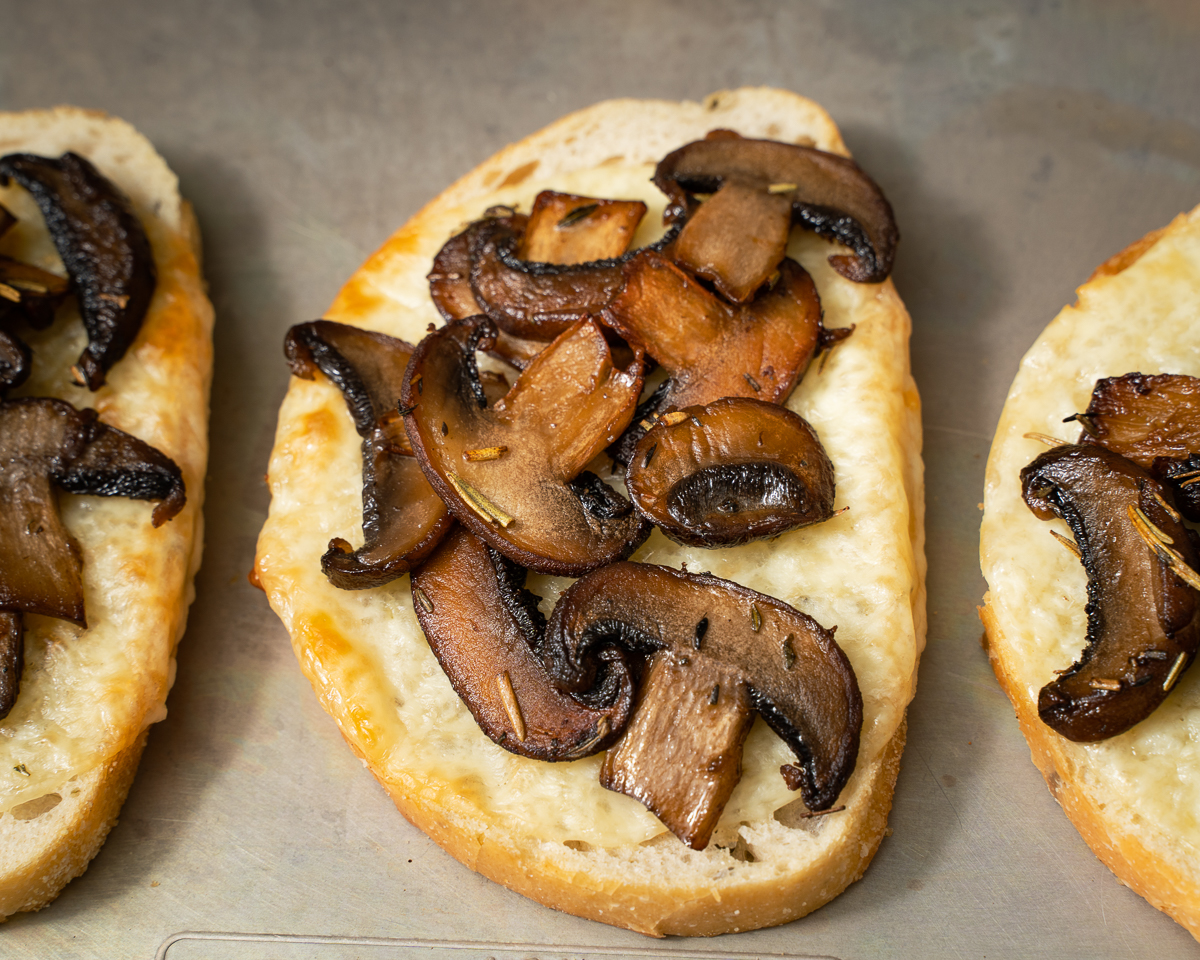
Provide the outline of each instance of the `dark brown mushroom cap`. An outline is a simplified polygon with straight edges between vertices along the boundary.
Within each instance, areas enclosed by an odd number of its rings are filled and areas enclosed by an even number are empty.
[[[85,159],[68,152],[57,160],[28,154],[10,154],[0,159],[0,182],[7,183],[10,178],[29,190],[39,207],[79,299],[80,310],[89,343],[77,364],[87,386],[94,391],[104,384],[107,371],[122,357],[139,332],[156,286],[156,268],[148,239],[127,198]]]
[[[1075,665],[1040,691],[1038,706],[1041,719],[1066,738],[1079,742],[1093,742],[1120,734],[1150,714],[1165,698],[1200,646],[1199,597],[1174,571],[1198,566],[1196,549],[1172,505],[1170,493],[1138,465],[1103,447],[1068,445],[1045,452],[1021,471],[1023,498],[1039,518],[1062,517],[1071,528],[1088,576],[1087,645]]]
[[[515,254],[528,221],[522,214],[484,220],[471,238],[471,288],[484,313],[502,330],[517,337],[549,341],[582,318],[599,312],[620,288],[624,281],[619,261],[611,260],[568,265],[522,261]]]
[[[693,406],[659,419],[637,444],[625,478],[635,507],[670,538],[686,545],[712,547],[736,545],[828,519],[833,513],[835,492],[834,469],[813,428],[802,418],[783,407],[748,398],[725,398],[703,406]]]
[[[69,285],[66,279],[27,263],[0,256],[0,323],[7,318],[20,317],[36,329],[46,329],[54,319],[57,308],[69,293]]]
[[[1098,445],[1114,451],[1148,470],[1173,490],[1177,507],[1190,521],[1200,520],[1200,379],[1176,374],[1145,375],[1140,373],[1130,373],[1120,377],[1105,378],[1097,381],[1087,411],[1068,418],[1079,422],[1082,428],[1079,443]]]
[[[363,546],[354,551],[344,539],[334,538],[321,561],[323,571],[333,585],[346,589],[366,589],[394,580],[428,557],[453,524],[453,518],[428,482],[413,454],[398,407],[405,371],[413,350],[410,344],[387,335],[329,321],[319,321],[292,326],[285,339],[285,351],[294,374],[310,380],[318,368],[341,389],[358,432],[363,439]]]
[[[526,228],[516,251],[517,258],[524,261],[572,265],[619,257],[626,252],[647,209],[645,202],[594,198],[547,190],[539,193],[535,199]]]
[[[77,546],[61,522],[52,483],[71,493],[119,496],[160,501],[152,516],[155,527],[174,517],[186,502],[184,485],[179,469],[168,457],[136,438],[99,421],[94,410],[79,411],[64,401],[41,398],[0,402],[0,549],[0,610],[36,613],[85,624],[80,561]]]
[[[632,705],[632,685],[616,693],[609,704],[594,709],[557,690],[548,677],[535,650],[540,646],[546,620],[538,609],[538,597],[524,589],[525,572],[458,526],[429,559],[412,572],[413,607],[432,650],[454,688],[486,735],[500,746],[516,754],[544,761],[577,760],[607,747],[623,730]]]
[[[572,485],[595,455],[614,440],[631,419],[642,383],[640,352],[625,370],[616,368],[600,327],[588,319],[566,330],[525,369],[507,395],[489,407],[476,369],[475,350],[488,346],[496,328],[483,316],[451,324],[428,335],[417,347],[408,370],[401,400],[414,450],[430,483],[458,520],[501,553],[525,567],[542,572],[576,576],[631,553],[649,533],[649,526],[614,492],[597,496],[592,484]]]
[[[653,182],[672,200],[663,216],[671,223],[691,215],[674,248],[676,258],[706,278],[733,299],[746,300],[771,273],[785,251],[789,220],[854,249],[854,256],[834,255],[828,260],[840,274],[855,282],[881,282],[890,273],[899,236],[890,205],[878,186],[850,159],[813,148],[764,140],[745,139],[728,131],[714,131],[708,138],[685,145],[665,157],[657,167]],[[695,210],[695,195],[701,192],[715,195]],[[716,208],[703,215],[704,206],[716,203]]]
[[[561,689],[578,696],[644,658],[670,656],[677,668],[660,689],[671,691],[682,683],[693,689],[689,702],[739,716],[753,707],[800,759],[799,788],[809,809],[826,809],[834,803],[855,768],[862,717],[862,701],[852,667],[828,629],[784,602],[708,574],[690,574],[659,566],[624,562],[607,566],[576,582],[561,598],[548,625],[543,655],[547,670]],[[736,721],[712,722],[705,709],[687,718],[702,755],[689,775],[707,760],[740,747]],[[669,811],[669,826],[716,821],[685,807],[683,799],[673,795],[669,783],[680,780],[677,773],[656,770],[656,763],[636,763],[642,776],[653,778],[658,810]],[[648,741],[632,745],[622,741],[614,748],[650,758],[670,749]],[[638,728],[641,711],[664,709],[642,693],[629,729]],[[725,762],[723,776],[736,782],[737,763]],[[708,838],[695,835],[686,842],[702,847]],[[705,797],[720,796],[724,788],[701,791]],[[709,683],[718,676],[719,691]]]

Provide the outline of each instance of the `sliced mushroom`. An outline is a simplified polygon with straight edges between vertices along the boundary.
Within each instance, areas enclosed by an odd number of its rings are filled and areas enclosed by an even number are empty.
[[[516,250],[516,257],[525,261],[571,265],[619,257],[626,251],[647,208],[644,202],[601,199],[546,190],[539,193],[534,202],[524,234]]]
[[[1062,517],[1070,526],[1088,576],[1087,645],[1077,662],[1039,693],[1038,710],[1043,721],[1067,738],[1079,742],[1099,741],[1123,732],[1150,714],[1165,698],[1200,646],[1200,597],[1193,587],[1199,583],[1197,551],[1172,505],[1170,493],[1142,468],[1106,448],[1091,446],[1062,446],[1043,453],[1020,473],[1024,499],[1038,518]]]
[[[69,285],[66,279],[27,263],[0,256],[0,322],[6,317],[19,316],[36,329],[45,329],[54,320],[55,312],[69,292]]]
[[[475,350],[489,346],[496,329],[485,317],[476,317],[449,325],[428,335],[415,350],[401,397],[409,435],[428,480],[459,521],[505,556],[536,571],[575,576],[629,554],[648,535],[649,527],[631,510],[617,517],[610,508],[595,509],[596,497],[582,496],[571,485],[597,453],[616,438],[632,416],[643,378],[640,353],[625,369],[616,369],[601,329],[591,320],[580,321],[563,333],[524,370],[508,394],[489,408],[476,370]]]
[[[500,329],[517,337],[549,341],[581,318],[599,312],[620,288],[624,281],[619,261],[610,260],[568,265],[522,261],[515,254],[527,224],[527,218],[521,215],[485,220],[471,239],[471,287],[479,304]]]
[[[890,205],[879,188],[851,159],[808,147],[765,140],[745,139],[729,131],[713,131],[706,139],[687,144],[665,157],[658,165],[653,182],[672,200],[663,217],[670,223],[690,217],[673,248],[674,259],[715,284],[723,294],[736,302],[745,302],[768,279],[784,255],[789,227],[793,222],[854,249],[854,256],[833,255],[828,260],[840,274],[855,282],[882,282],[890,272],[899,235]],[[696,209],[696,194],[714,194]]]
[[[427,561],[412,572],[412,591],[415,612],[432,650],[454,688],[486,735],[510,752],[544,761],[576,760],[604,749],[624,729],[632,704],[632,688],[617,692],[608,705],[592,708],[555,689],[537,655],[545,631],[545,619],[538,609],[539,598],[524,589],[525,572],[458,526]]]
[[[453,518],[426,479],[415,458],[398,408],[405,371],[413,350],[410,344],[387,335],[329,321],[319,321],[292,326],[285,340],[285,349],[293,374],[311,380],[318,368],[341,389],[363,443],[363,546],[354,551],[346,540],[334,537],[321,561],[323,571],[332,584],[343,589],[365,589],[389,583],[429,556],[453,524]]]
[[[1200,521],[1200,379],[1176,374],[1149,375],[1132,373],[1119,377],[1097,380],[1087,411],[1067,418],[1065,422],[1078,421],[1083,429],[1079,442],[1111,449],[1148,470],[1173,489],[1179,510],[1190,520]]]
[[[779,600],[707,574],[690,574],[664,567],[626,562],[608,566],[576,582],[561,598],[548,625],[543,655],[547,670],[561,689],[579,697],[601,683],[616,690],[633,681],[641,662],[650,661],[627,732],[605,759],[606,785],[643,801],[685,843],[702,850],[740,774],[740,751],[746,728],[756,710],[797,755],[800,767],[787,766],[810,810],[828,809],[836,800],[855,766],[862,720],[862,700],[852,667],[830,632],[806,615]]]
[[[123,356],[139,331],[156,286],[156,270],[149,241],[127,198],[87,160],[71,152],[57,159],[14,153],[0,159],[0,183],[6,184],[10,178],[29,191],[37,203],[79,299],[81,316],[90,342],[78,362],[79,373],[89,389],[95,390],[104,384],[107,371]]]
[[[64,401],[42,398],[0,402],[0,610],[11,614],[36,613],[86,625],[79,548],[60,520],[54,484],[70,493],[118,496],[160,501],[151,518],[156,527],[174,517],[185,503],[185,488],[179,469],[168,457],[138,439],[98,421],[95,410],[79,411]],[[10,619],[2,626],[5,631],[15,630]]]
[[[736,545],[828,519],[833,513],[835,490],[833,467],[814,430],[803,418],[780,406],[745,398],[725,398],[703,406],[689,407],[658,420],[637,445],[628,468],[627,485],[636,508],[670,538],[686,545],[711,547]]]
[[[704,404],[723,397],[740,396],[776,403],[785,401],[817,353],[850,334],[852,328],[830,331],[823,327],[820,300],[809,273],[789,258],[780,263],[777,283],[747,306],[730,307],[661,255],[644,251],[625,266],[627,284],[600,317],[629,341],[639,343],[668,373],[667,385],[643,408],[612,454],[627,465],[646,427],[648,412]]]

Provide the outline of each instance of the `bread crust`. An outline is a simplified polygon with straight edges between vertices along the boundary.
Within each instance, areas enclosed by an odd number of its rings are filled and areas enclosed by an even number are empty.
[[[669,544],[657,532],[633,559],[690,563],[791,602],[827,623],[837,623],[870,704],[858,766],[840,801],[847,810],[807,820],[789,816],[790,793],[770,801],[779,778],[773,735],[760,722],[747,743],[745,774],[708,849],[692,852],[633,800],[602,790],[595,781],[600,758],[550,766],[506,755],[473,727],[455,727],[464,712],[416,628],[406,579],[373,591],[337,592],[323,581],[316,561],[330,536],[354,539],[361,521],[359,448],[340,395],[328,382],[293,379],[283,404],[269,474],[271,514],[260,537],[255,569],[272,605],[288,628],[300,665],[349,744],[387,789],[402,813],[466,866],[550,907],[652,935],[710,935],[783,923],[816,909],[861,876],[884,835],[924,633],[923,491],[919,402],[908,365],[909,319],[890,282],[868,287],[840,280],[826,262],[830,246],[810,235],[794,239],[790,252],[815,274],[830,326],[859,322],[859,330],[830,356],[826,373],[815,366],[788,404],[816,425],[836,466],[851,474],[883,464],[877,504],[852,498],[860,532],[877,526],[887,574],[871,598],[846,596],[841,610],[813,580],[839,535],[857,536],[836,520],[782,538],[813,550],[810,567],[799,572],[796,559],[773,563],[775,544],[751,544],[737,550],[757,566],[748,575],[730,571],[732,551],[691,550]],[[664,200],[647,185],[652,164],[669,151],[718,127],[846,152],[835,126],[819,106],[785,91],[754,89],[719,93],[700,104],[613,100],[568,116],[496,155],[436,197],[390,238],[345,285],[325,317],[417,341],[436,316],[424,277],[439,246],[465,223],[494,203],[528,203],[539,188],[644,200],[652,205],[645,221],[657,224]],[[822,404],[859,406],[871,396],[862,424],[842,436],[822,419]],[[853,621],[855,603],[881,617],[869,639]],[[554,599],[567,581],[542,576],[532,588]],[[859,437],[884,437],[871,451],[853,449]],[[524,791],[501,792],[500,784],[525,783]],[[857,477],[842,475],[838,482],[852,492]],[[876,664],[867,648],[876,641],[883,650]],[[327,505],[318,518],[309,507],[314,501]]]
[[[146,139],[124,121],[98,111],[61,107],[50,110],[0,114],[0,154],[27,152],[56,157],[69,150],[87,157],[128,197],[150,241],[159,280],[138,337],[109,373],[107,384],[94,393],[74,385],[69,371],[86,339],[70,300],[47,331],[22,331],[35,354],[30,380],[9,396],[49,396],[98,410],[101,420],[154,446],[177,462],[186,483],[187,505],[163,528],[152,528],[150,503],[125,499],[59,495],[62,518],[82,549],[88,629],[43,617],[25,616],[25,663],[20,696],[0,729],[0,916],[46,906],[69,880],[82,873],[110,830],[134,776],[150,724],[166,716],[165,700],[175,675],[174,650],[182,634],[200,559],[213,315],[200,272],[200,235],[190,206],[179,197],[176,178]],[[18,213],[19,223],[0,240],[0,252],[63,272],[43,221],[28,195],[12,186],[0,189],[0,201]]]
[[[1089,356],[1114,328],[1120,310],[1106,304],[1137,298],[1138,286],[1183,279],[1172,290],[1182,311],[1200,300],[1200,207],[1133,243],[1101,265],[1078,291],[1078,301],[1058,316],[1029,351],[1009,395],[989,461],[981,551],[984,573],[991,587],[979,612],[985,629],[984,641],[993,670],[1010,701],[1034,762],[1052,794],[1091,849],[1121,881],[1200,939],[1200,884],[1193,853],[1200,836],[1196,831],[1156,829],[1152,813],[1142,817],[1137,808],[1157,786],[1116,776],[1111,758],[1131,754],[1200,701],[1194,676],[1178,684],[1167,704],[1126,734],[1093,746],[1071,743],[1042,722],[1037,711],[1038,682],[1033,682],[1028,659],[1042,660],[1021,605],[1021,582],[1054,581],[1072,596],[1077,621],[1083,605],[1079,572],[1063,568],[1079,565],[1053,553],[1040,554],[1011,576],[998,530],[1024,509],[1012,472],[1014,446],[1024,431],[1044,432],[1045,424],[1031,420],[1023,397],[1040,391],[1057,377],[1063,382],[1052,393],[1083,399],[1083,405],[1044,411],[1047,421],[1084,409],[1097,376],[1131,372],[1200,374],[1193,356],[1198,341],[1172,326],[1156,347],[1121,351],[1123,367],[1100,372],[1108,360]],[[1155,330],[1172,308],[1150,302],[1143,317],[1125,311],[1122,319],[1136,331]],[[1065,667],[1070,661],[1059,658],[1050,666]],[[1124,288],[1109,286],[1123,276]],[[1185,794],[1175,802],[1191,805]],[[1145,274],[1133,273],[1140,263]]]

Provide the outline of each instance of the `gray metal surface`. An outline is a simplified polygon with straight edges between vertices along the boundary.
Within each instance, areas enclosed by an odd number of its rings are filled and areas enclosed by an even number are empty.
[[[156,727],[119,825],[92,866],[50,908],[0,927],[0,957],[532,957],[670,955],[893,957],[1143,957],[1200,957],[1200,946],[1184,931],[1119,884],[1085,847],[1044,788],[979,645],[977,534],[984,462],[1003,398],[1022,352],[1100,261],[1200,199],[1200,6],[1190,2],[698,2],[515,3],[106,2],[0,0],[0,109],[73,103],[121,114],[149,135],[175,169],[199,216],[218,321],[205,559],[166,721]],[[286,375],[280,343],[288,325],[318,316],[356,265],[429,197],[497,149],[573,109],[613,96],[692,98],[739,84],[783,85],[827,106],[857,157],[891,196],[903,234],[894,278],[914,317],[913,360],[925,407],[930,630],[888,837],[864,879],[811,917],[781,928],[703,942],[657,942],[543,909],[463,869],[402,819],[323,714],[294,661],[284,632],[246,576],[268,500],[262,478]],[[170,938],[181,930],[306,935],[290,940]],[[540,946],[467,949],[491,943]]]

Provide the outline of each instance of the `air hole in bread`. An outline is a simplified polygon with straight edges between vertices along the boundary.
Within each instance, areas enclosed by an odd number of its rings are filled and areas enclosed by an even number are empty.
[[[587,842],[575,840],[566,840],[563,845],[572,850],[580,852],[590,852],[593,848],[593,846]]]
[[[736,841],[732,846],[724,848],[735,860],[740,862],[753,863],[757,860],[745,838],[739,834]]]
[[[54,808],[61,802],[62,798],[58,793],[51,793],[15,806],[12,808],[11,812],[15,819],[22,821],[28,821],[36,819]]]

